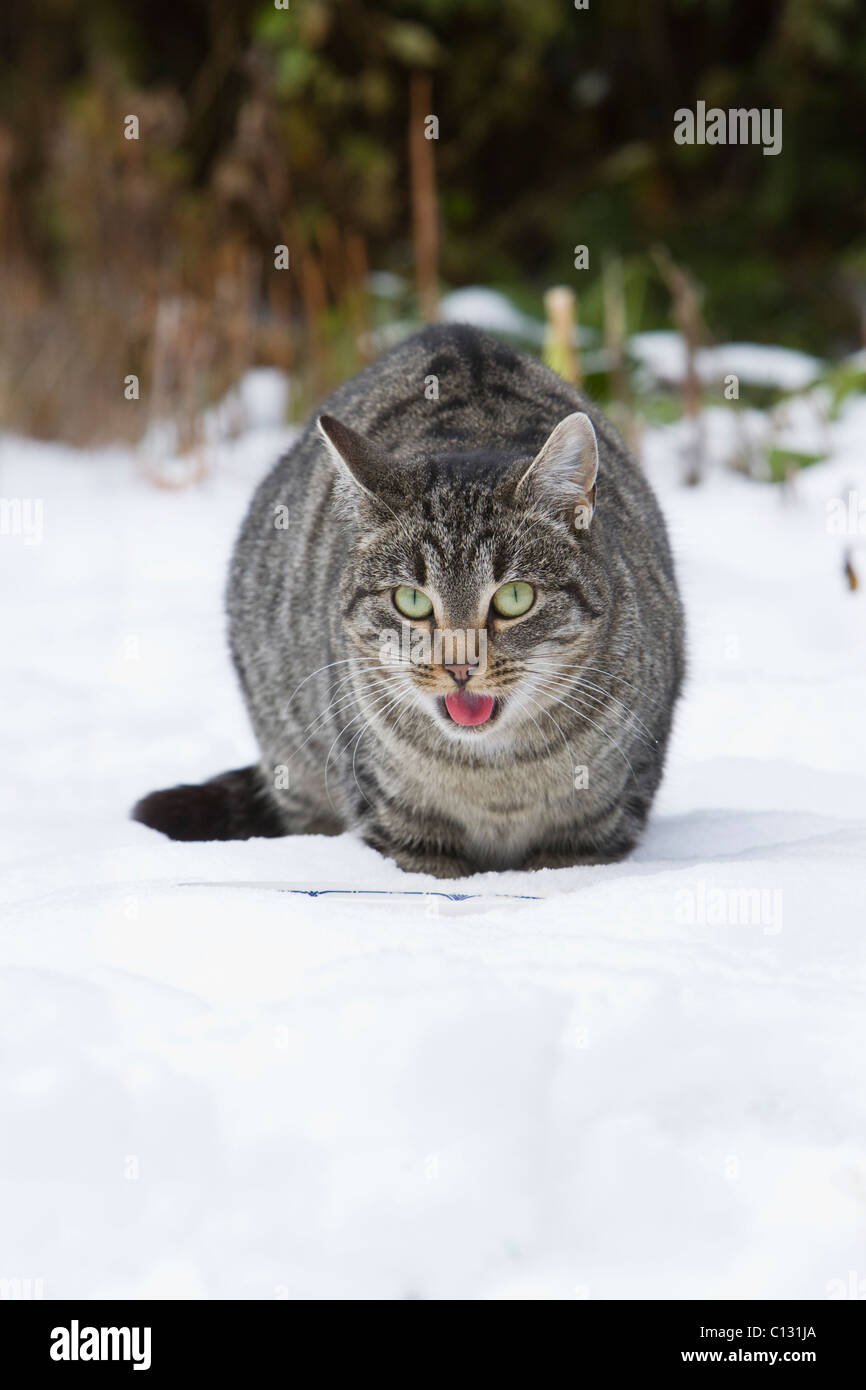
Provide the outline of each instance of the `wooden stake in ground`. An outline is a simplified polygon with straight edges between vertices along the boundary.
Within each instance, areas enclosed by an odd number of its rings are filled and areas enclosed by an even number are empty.
[[[314,401],[324,392],[326,380],[325,349],[323,337],[327,304],[327,294],[324,276],[319,262],[310,246],[304,244],[300,256],[300,287],[304,313],[308,365],[306,385],[310,401]]]
[[[850,548],[844,552],[844,572],[847,586],[850,591],[856,591],[859,587],[859,580],[858,575],[853,563],[852,549]]]
[[[682,387],[683,408],[689,430],[689,440],[687,446],[687,468],[685,480],[688,485],[698,484],[703,474],[704,447],[701,412],[701,384],[696,362],[703,331],[700,309],[700,293],[694,281],[686,271],[676,265],[665,247],[654,247],[651,254],[672,296],[671,315],[683,338],[686,352],[686,369]]]
[[[545,363],[566,380],[578,387],[583,383],[579,351],[576,344],[577,297],[569,287],[558,286],[550,289],[544,295],[544,306],[546,317],[546,324],[543,356]]]
[[[422,317],[430,323],[438,320],[438,218],[434,150],[435,140],[427,138],[426,121],[432,113],[432,82],[429,73],[413,72],[410,79],[409,153],[413,227],[413,237],[418,300]]]
[[[366,245],[363,238],[357,233],[347,232],[344,241],[348,286],[346,308],[351,323],[357,350],[362,361],[370,361],[371,354],[368,291],[368,262]]]
[[[611,415],[634,456],[638,459],[640,450],[640,431],[632,407],[631,390],[626,359],[627,314],[622,259],[618,256],[612,256],[604,260],[603,271],[604,344],[608,361],[611,399]]]
[[[209,304],[191,297],[175,294],[159,300],[153,329],[149,418],[151,428],[140,446],[140,468],[149,482],[160,489],[174,490],[200,483],[209,474],[202,429],[205,376],[214,359],[215,345]],[[176,431],[175,452],[183,466],[172,471],[165,468],[162,458],[163,443],[157,443],[159,427],[173,423]]]

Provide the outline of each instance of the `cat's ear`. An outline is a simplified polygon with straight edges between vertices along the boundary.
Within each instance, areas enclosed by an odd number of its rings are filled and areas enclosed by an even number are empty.
[[[595,430],[588,416],[582,412],[575,412],[564,418],[555,428],[517,484],[517,495],[530,492],[571,527],[580,531],[588,528],[595,508],[599,456]]]
[[[393,470],[393,463],[386,454],[364,436],[342,423],[333,416],[320,415],[316,423],[330,453],[343,475],[370,497],[376,500],[387,488],[389,476]]]

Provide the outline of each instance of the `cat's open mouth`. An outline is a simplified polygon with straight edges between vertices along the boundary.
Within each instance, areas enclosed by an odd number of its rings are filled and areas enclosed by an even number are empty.
[[[501,707],[501,700],[491,695],[479,694],[460,689],[438,699],[437,703],[442,717],[465,728],[474,728],[491,723],[497,716]]]

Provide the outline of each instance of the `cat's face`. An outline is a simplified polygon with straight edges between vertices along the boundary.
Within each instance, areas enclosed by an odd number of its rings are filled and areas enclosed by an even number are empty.
[[[322,430],[349,475],[347,497],[361,508],[364,525],[352,555],[342,599],[342,623],[380,710],[421,709],[445,737],[494,749],[554,701],[566,671],[587,650],[604,601],[603,578],[593,561],[589,530],[595,499],[597,449],[591,424],[583,414],[562,421],[535,460],[511,461],[484,455],[455,455],[393,464],[334,421],[323,422]]]

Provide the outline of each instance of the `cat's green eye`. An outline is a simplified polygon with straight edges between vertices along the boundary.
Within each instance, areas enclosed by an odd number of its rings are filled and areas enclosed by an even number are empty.
[[[499,615],[506,618],[513,618],[524,615],[531,607],[535,599],[535,591],[531,585],[523,581],[512,581],[503,585],[494,593],[492,601],[494,608]]]
[[[406,617],[412,619],[423,619],[431,614],[433,607],[432,600],[422,591],[409,585],[401,585],[394,592],[393,598],[398,611]]]

